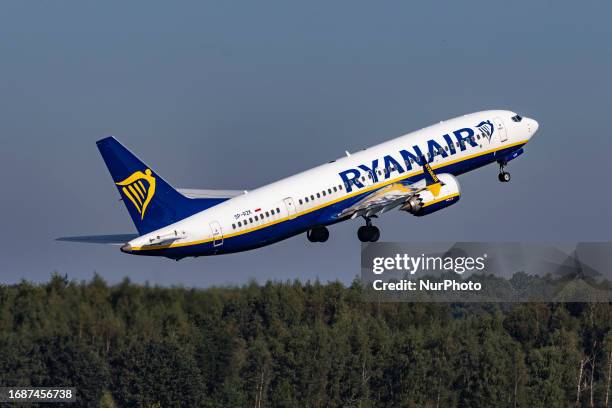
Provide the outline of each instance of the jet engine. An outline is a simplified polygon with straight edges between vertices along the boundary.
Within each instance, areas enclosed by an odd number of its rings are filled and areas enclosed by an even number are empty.
[[[411,187],[422,191],[410,197],[400,208],[400,210],[408,212],[416,216],[423,216],[447,207],[459,201],[460,197],[460,187],[456,178],[452,174],[445,173],[438,175],[439,183],[433,184],[426,186],[426,181],[422,180],[411,185]]]

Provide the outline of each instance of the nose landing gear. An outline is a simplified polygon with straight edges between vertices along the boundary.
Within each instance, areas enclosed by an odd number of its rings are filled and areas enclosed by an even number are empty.
[[[511,176],[509,172],[505,171],[505,170],[507,163],[499,162],[500,168],[500,172],[498,176],[499,181],[502,182],[508,182],[511,180]]]
[[[511,180],[511,176],[510,173],[506,172],[500,172],[500,173],[498,176],[499,181],[502,182],[508,182]]]
[[[371,219],[368,217],[364,217],[365,221],[366,221],[366,225],[359,228],[357,233],[358,237],[361,242],[377,242],[380,237],[380,230],[375,226],[371,224]]]

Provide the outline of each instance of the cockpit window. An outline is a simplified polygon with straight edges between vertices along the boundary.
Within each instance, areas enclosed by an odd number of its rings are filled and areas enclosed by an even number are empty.
[[[517,114],[516,116],[515,114],[515,116],[511,118],[514,122],[521,122],[522,118],[521,116]]]

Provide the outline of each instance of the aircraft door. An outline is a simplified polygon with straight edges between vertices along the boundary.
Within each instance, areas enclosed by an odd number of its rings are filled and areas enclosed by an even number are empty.
[[[291,219],[295,218],[297,211],[295,204],[295,203],[292,197],[288,197],[283,200],[288,213],[289,219]]]
[[[500,142],[506,142],[508,138],[505,126],[504,127],[504,122],[499,118],[494,118],[495,131],[498,133]]]
[[[212,221],[211,223],[210,221],[210,226],[212,234],[213,242],[213,246],[216,247],[221,246],[223,243],[223,236],[222,229],[218,221]]]

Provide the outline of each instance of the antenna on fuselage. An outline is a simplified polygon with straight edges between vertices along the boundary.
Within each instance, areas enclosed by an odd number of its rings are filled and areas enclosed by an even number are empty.
[[[345,149],[345,153],[347,157],[350,157],[352,155],[346,150]]]

